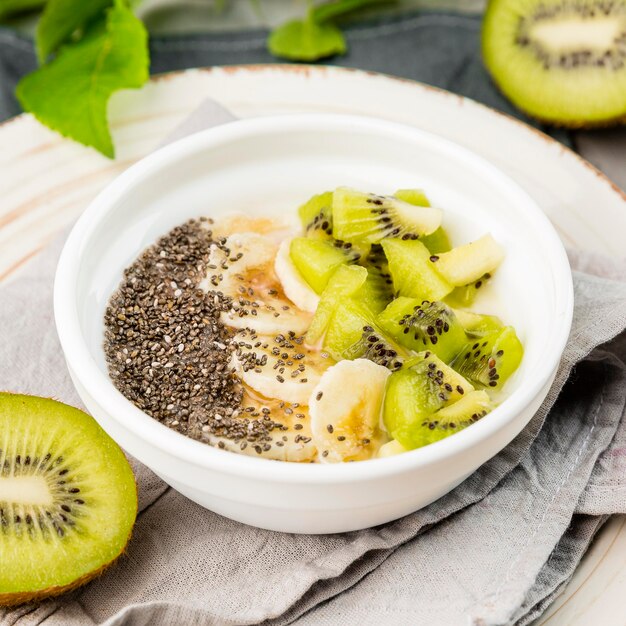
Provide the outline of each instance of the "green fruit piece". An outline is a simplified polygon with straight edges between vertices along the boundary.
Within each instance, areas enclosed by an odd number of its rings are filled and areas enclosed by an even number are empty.
[[[497,316],[480,314],[472,312],[457,309],[455,312],[457,318],[467,333],[472,336],[481,336],[502,329],[504,325],[502,321]]]
[[[347,299],[339,303],[333,314],[324,339],[324,348],[335,360],[365,358],[390,369],[398,369],[409,355],[407,351],[385,336],[375,323],[375,316],[364,304],[353,299]]]
[[[320,194],[312,196],[309,200],[298,208],[298,214],[304,230],[308,237],[318,237],[324,239],[332,237],[332,204],[333,192],[325,192]]]
[[[452,247],[448,236],[444,229],[440,226],[431,234],[420,237],[420,239],[432,254],[435,254],[449,251]],[[418,189],[399,189],[394,194],[395,197],[406,202],[414,205],[427,207],[431,206],[430,202],[424,192]]]
[[[396,239],[389,239],[381,242],[387,259],[395,290],[399,295],[424,300],[434,301],[442,299],[453,290],[453,286],[448,282],[437,272],[430,258],[434,258],[424,244],[419,241],[404,241]]]
[[[523,357],[523,348],[512,326],[508,326],[496,331],[474,338],[465,345],[451,364],[456,371],[476,384],[491,388],[501,388],[518,367]]]
[[[341,244],[335,241],[299,237],[292,240],[290,246],[290,256],[295,266],[306,281],[316,293],[321,294],[335,270],[340,266],[357,262],[361,257],[361,253],[351,250],[350,244]]]
[[[455,402],[437,411],[423,420],[411,434],[411,440],[415,447],[421,447],[436,442],[462,430],[483,417],[491,410],[492,404],[488,395],[484,390],[470,392]]]
[[[377,314],[381,312],[393,298],[393,287],[379,273],[368,268],[367,271],[367,277],[361,288],[354,294],[354,298],[369,308],[373,313]]]
[[[451,306],[455,308],[470,307],[475,301],[477,296],[480,292],[480,289],[484,287],[492,277],[491,273],[487,273],[477,280],[467,285],[456,287],[446,298],[446,302]]]
[[[365,243],[377,243],[387,238],[415,239],[419,236],[429,234],[435,231],[441,223],[442,211],[431,207],[419,207],[390,196],[383,196],[360,192],[346,188],[337,188],[333,195],[333,234],[338,240]]]
[[[432,206],[424,191],[420,189],[399,189],[393,194],[396,198],[413,205],[427,207]]]
[[[79,410],[52,400],[0,392],[0,563],[0,606],[10,606],[59,594],[83,584],[97,575],[121,554],[128,542],[137,512],[137,491],[132,471],[121,449],[100,427],[93,418]]]
[[[595,0],[570,1],[566,0],[490,0],[483,20],[482,48],[484,61],[499,88],[517,106],[535,118],[560,125],[575,127],[604,125],[623,120],[626,115],[626,69],[623,44],[626,31],[626,3],[622,0],[608,3]]]
[[[491,235],[487,234],[476,241],[457,247],[448,252],[432,256],[431,259],[436,269],[445,280],[455,286],[462,286],[479,280],[487,273],[491,274],[499,265],[504,257],[503,248],[495,241]]]
[[[393,373],[388,379],[383,410],[384,425],[393,438],[398,440],[405,448],[412,449],[425,444],[422,429],[431,430],[428,418],[441,409],[459,400],[474,389],[470,383],[444,363],[430,351],[426,351],[411,359],[406,361],[401,370]]]
[[[415,351],[430,350],[446,363],[450,362],[465,345],[467,338],[463,328],[452,309],[442,302],[435,302],[423,301],[413,298],[399,297],[390,303],[377,318],[378,324],[383,331],[401,345]]]
[[[330,278],[326,287],[322,293],[314,316],[305,338],[307,344],[311,346],[317,345],[324,335],[330,322],[332,316],[340,301],[349,297],[363,286],[368,276],[367,269],[354,265],[340,265]]]

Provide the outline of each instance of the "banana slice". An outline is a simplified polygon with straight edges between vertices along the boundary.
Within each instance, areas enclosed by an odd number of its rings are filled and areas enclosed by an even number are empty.
[[[215,238],[226,237],[243,232],[250,232],[266,236],[273,242],[278,244],[287,237],[296,236],[302,229],[297,216],[290,210],[281,216],[267,217],[255,217],[245,213],[235,212],[209,224],[205,227],[211,230]]]
[[[250,328],[261,334],[271,334],[292,332],[299,334],[306,332],[312,317],[310,313],[298,310],[286,296],[274,270],[274,261],[278,246],[265,236],[249,232],[232,234],[222,243],[213,244],[209,255],[208,272],[199,287],[208,292],[218,290],[233,299],[231,310],[221,314],[221,322],[237,329]]]
[[[317,455],[317,450],[311,436],[308,406],[264,398],[244,385],[244,396],[241,413],[237,418],[248,422],[245,430],[251,434],[234,440],[211,433],[203,433],[203,439],[213,445],[237,453],[274,460],[294,462],[313,462]],[[276,426],[269,431],[265,437],[260,438],[253,434],[259,421],[263,424],[272,423]]]
[[[301,310],[315,313],[320,299],[318,294],[309,286],[293,263],[290,254],[290,249],[291,239],[283,241],[279,247],[275,260],[274,269],[280,281],[285,295]]]
[[[365,359],[357,359],[353,361],[344,360],[329,368],[323,375],[319,383],[312,392],[309,402],[312,436],[319,453],[319,461],[329,463],[362,460],[371,458],[388,439],[381,427],[381,411],[385,390],[386,381],[390,373],[388,369]]]
[[[283,401],[307,404],[312,391],[319,382],[323,374],[334,362],[326,353],[304,347],[303,337],[290,333],[271,336],[257,335],[254,331],[246,329],[237,333],[233,339],[234,344],[233,363],[236,372],[246,385],[268,398],[276,398]]]

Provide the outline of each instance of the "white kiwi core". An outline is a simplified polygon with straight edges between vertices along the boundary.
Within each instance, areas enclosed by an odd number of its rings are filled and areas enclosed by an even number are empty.
[[[535,22],[529,28],[528,34],[530,39],[545,49],[557,53],[567,53],[582,50],[601,52],[609,51],[614,45],[615,41],[626,29],[626,17],[620,15],[591,17],[584,17],[580,15],[573,15],[552,20],[546,19]]]
[[[36,506],[51,506],[53,503],[53,497],[50,491],[47,480],[42,476],[13,476],[0,478],[0,502],[7,502],[17,504]]]

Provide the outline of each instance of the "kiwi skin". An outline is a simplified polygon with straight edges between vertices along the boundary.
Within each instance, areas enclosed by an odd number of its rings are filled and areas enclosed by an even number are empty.
[[[626,100],[623,96],[624,82],[624,70],[619,70],[623,106],[616,105],[615,99],[611,99],[612,112],[603,112],[596,107],[586,113],[558,102],[554,111],[542,111],[543,105],[539,106],[535,103],[525,102],[526,96],[511,86],[510,80],[513,75],[510,71],[502,70],[502,64],[509,68],[517,64],[506,53],[502,44],[506,38],[502,33],[511,29],[518,19],[525,18],[524,9],[536,9],[543,2],[533,1],[524,3],[514,0],[488,0],[484,15],[481,41],[482,55],[485,65],[498,89],[506,97],[520,110],[539,123],[570,129],[592,129],[609,127],[626,123]],[[526,77],[524,82],[533,84],[539,93],[549,93],[540,75]],[[545,8],[549,9],[560,4],[559,0],[548,0],[545,4]],[[581,71],[579,83],[582,90],[591,91],[583,83],[584,76]],[[612,83],[617,83],[618,73],[613,80],[609,74],[602,77],[603,81],[610,78]],[[558,88],[558,75],[554,79],[554,89]],[[619,93],[619,88],[612,84],[611,88]],[[585,5],[588,10],[593,3],[589,2]],[[509,45],[514,45],[512,40]]]
[[[137,485],[132,471],[128,464],[127,475],[132,476],[132,480],[127,480],[124,486],[130,496],[129,506],[132,506],[132,521],[120,551],[107,562],[96,568],[79,576],[67,584],[63,585],[52,585],[44,588],[25,591],[0,592],[0,607],[13,607],[32,602],[36,602],[72,591],[82,586],[100,575],[115,563],[119,557],[125,554],[132,532],[137,513],[138,503]],[[97,424],[92,417],[79,410],[52,399],[0,391],[0,419],[4,403],[21,408],[28,405],[32,406],[34,412],[45,412],[47,417],[53,419],[59,411],[69,412],[73,413],[73,419],[85,420],[87,429],[100,431],[100,436],[109,450],[114,450],[114,454],[124,456],[122,451]]]

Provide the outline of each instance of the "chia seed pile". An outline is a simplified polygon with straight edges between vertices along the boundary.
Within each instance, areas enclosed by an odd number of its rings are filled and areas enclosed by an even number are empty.
[[[232,300],[218,291],[205,292],[197,287],[205,275],[211,246],[217,246],[225,250],[225,239],[214,239],[210,227],[213,221],[202,217],[175,228],[146,250],[125,272],[120,286],[111,298],[105,313],[105,350],[110,376],[117,389],[140,409],[165,425],[189,437],[206,442],[213,436],[234,440],[243,450],[250,443],[259,454],[270,449],[271,433],[274,429],[287,430],[286,426],[274,421],[268,408],[260,412],[256,408],[244,405],[244,392],[230,365],[233,346],[231,333],[219,320],[220,312],[231,310]]]

